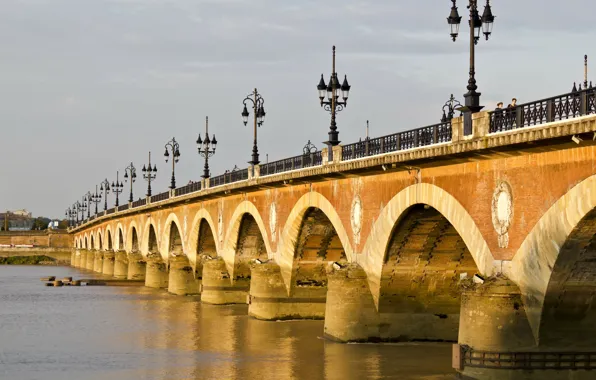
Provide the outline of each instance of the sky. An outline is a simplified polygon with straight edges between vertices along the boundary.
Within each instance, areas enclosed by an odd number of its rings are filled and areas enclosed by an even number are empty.
[[[446,18],[450,14],[451,0],[1,0],[0,19],[0,210],[28,209],[36,216],[63,217],[66,209],[106,178],[112,183],[132,161],[139,171],[151,153],[159,174],[152,186],[155,194],[168,189],[171,173],[163,158],[164,145],[175,136],[181,151],[176,177],[178,187],[201,177],[204,163],[195,142],[199,133],[204,134],[206,115],[219,143],[210,165],[214,176],[236,166],[244,168],[251,157],[252,128],[242,125],[242,100],[256,87],[265,99],[266,121],[257,133],[262,162],[299,155],[309,139],[320,149],[329,129],[329,114],[320,107],[316,87],[323,72],[327,81],[331,70],[331,46],[337,45],[337,71],[342,78],[345,73],[352,87],[348,105],[338,116],[339,139],[348,144],[365,135],[366,120],[370,121],[371,138],[440,122],[443,106],[452,92],[462,103],[468,76],[469,49],[467,24],[463,22],[457,42],[451,41]],[[596,28],[592,27],[596,4],[593,0],[493,0],[494,28],[490,41],[480,40],[476,52],[477,79],[482,105],[492,109],[499,100],[507,104],[513,96],[521,103],[569,92],[574,81],[583,81],[583,54],[591,57],[589,78],[596,81]],[[135,199],[144,195],[147,183],[139,178],[134,187]],[[466,3],[459,0],[459,13],[467,18]],[[115,197],[109,194],[109,208]]]

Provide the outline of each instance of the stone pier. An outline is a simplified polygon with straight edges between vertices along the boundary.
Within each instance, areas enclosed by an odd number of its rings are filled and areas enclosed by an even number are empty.
[[[114,275],[115,265],[115,253],[112,251],[107,251],[104,253],[103,260],[102,273],[107,276],[113,277],[112,276]]]
[[[88,250],[84,249],[81,249],[80,252],[80,257],[79,268],[82,269],[86,269],[86,264],[87,260]]]
[[[96,251],[92,250],[91,251],[87,251],[87,256],[85,269],[92,271],[94,270],[95,257]]]
[[[308,319],[324,319],[327,287],[292,287],[292,295],[289,295],[283,279],[279,265],[272,261],[260,264],[252,264],[248,314],[258,319],[267,320]]]
[[[203,267],[201,297],[202,302],[213,304],[246,304],[249,288],[249,280],[243,281],[236,281],[233,285],[224,260],[220,256],[214,259],[205,261]]]
[[[70,265],[74,267],[75,267],[76,258],[77,254],[77,251],[75,249],[71,249],[71,256]]]
[[[196,295],[200,293],[200,281],[195,278],[194,271],[187,257],[183,255],[177,256],[170,256],[169,263],[169,269],[168,292],[178,295]]]
[[[81,262],[81,250],[77,249],[75,252],[75,255],[74,262],[73,266],[77,268],[80,268]]]
[[[159,254],[153,254],[148,256],[147,257],[146,271],[145,280],[145,286],[152,288],[168,288],[168,270],[167,263],[165,263]]]
[[[519,286],[504,278],[488,279],[483,285],[477,285],[463,292],[461,300],[461,307],[458,345],[454,348],[454,356],[459,358],[456,368],[465,376],[470,379],[488,380],[509,379],[585,379],[594,377],[583,377],[579,376],[581,371],[576,373],[578,377],[569,377],[558,371],[533,371],[487,368],[478,360],[472,360],[469,366],[464,363],[466,354],[472,357],[480,355],[486,351],[492,359],[498,357],[500,353],[539,352],[540,350],[536,343],[526,315]],[[504,362],[504,366],[510,365]]]
[[[146,262],[144,258],[141,254],[137,252],[132,253],[128,254],[128,260],[127,279],[132,280],[145,280],[146,276]]]
[[[98,273],[102,273],[103,269],[103,256],[104,252],[102,251],[96,251],[94,255],[94,260],[93,271],[97,272]]]
[[[115,253],[114,262],[114,271],[113,276],[117,279],[127,279],[128,271],[128,260],[127,255],[125,251],[119,251]]]
[[[358,264],[351,264],[342,268],[331,271],[328,275],[328,289],[325,316],[324,335],[330,339],[343,342],[360,342],[378,340],[380,335],[379,326],[380,322],[379,317],[368,283],[366,273]]]

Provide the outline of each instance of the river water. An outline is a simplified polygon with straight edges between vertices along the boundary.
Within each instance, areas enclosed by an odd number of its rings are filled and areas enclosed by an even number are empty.
[[[45,287],[39,278],[46,276],[89,278],[91,274],[67,267],[19,266],[0,266],[0,380],[63,380],[70,379],[93,380],[118,380],[141,379],[154,380],[219,379],[420,379],[430,380],[455,379],[451,365],[451,345],[442,343],[382,344],[339,344],[322,339],[323,321],[302,321],[268,322],[255,320],[247,316],[247,305],[217,306],[201,304],[198,298],[174,296],[162,291],[139,287]]]

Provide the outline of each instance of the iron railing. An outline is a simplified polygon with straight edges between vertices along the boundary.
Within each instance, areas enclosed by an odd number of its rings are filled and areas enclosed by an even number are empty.
[[[197,181],[189,184],[185,186],[175,189],[175,196],[179,196],[188,194],[193,192],[200,191],[202,187],[202,183],[201,181]]]
[[[128,210],[129,208],[129,204],[128,203],[118,206],[118,212]]]
[[[589,88],[581,91],[576,91],[553,97],[523,104],[501,110],[497,109],[490,113],[490,122],[489,133],[493,133],[514,130],[520,128],[538,125],[551,122],[563,120],[596,113],[596,88]]]
[[[263,176],[281,173],[284,172],[322,165],[322,155],[320,150],[315,152],[309,153],[280,160],[268,163],[260,167],[260,175]]]
[[[105,211],[106,216],[107,215],[113,214],[116,210],[115,208],[112,208]]]
[[[504,353],[500,352],[476,351],[466,347],[462,347],[462,354],[461,358],[463,367],[489,368],[494,369],[547,370],[592,370],[596,369],[596,352],[508,352]]]
[[[132,204],[132,208],[140,207],[146,205],[146,198],[144,198],[133,202]]]
[[[211,188],[212,187],[218,186],[222,185],[241,181],[248,180],[249,176],[248,168],[240,169],[231,171],[227,171],[227,172],[221,175],[215,177],[211,177],[209,183]]]
[[[246,180],[248,180],[248,168],[244,168],[246,169],[243,169],[232,171],[227,175],[229,179],[227,183],[231,183]]]
[[[152,203],[161,201],[166,200],[169,198],[169,191],[168,191],[155,195],[151,196],[150,200],[151,202]]]
[[[377,138],[361,140],[355,143],[342,146],[342,161],[350,160],[365,157],[425,146],[452,141],[452,128],[451,121],[446,122],[432,125],[421,128],[397,133]]]
[[[212,177],[209,180],[209,187],[213,187],[222,185],[226,183],[225,178],[226,180],[226,174],[223,174],[218,176]]]

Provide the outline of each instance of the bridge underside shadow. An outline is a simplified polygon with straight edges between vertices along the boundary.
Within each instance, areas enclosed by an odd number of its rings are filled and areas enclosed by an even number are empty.
[[[374,302],[365,271],[356,263],[334,271],[330,275],[325,332],[328,337],[342,341],[457,341],[462,287],[479,271],[462,238],[448,220],[435,209],[426,205],[415,205],[406,211],[394,228],[386,249],[381,279],[378,307]]]
[[[246,304],[251,282],[251,273],[250,266],[255,260],[266,261],[268,256],[263,237],[255,218],[248,213],[244,213],[240,219],[236,243],[233,267],[231,273],[222,257],[212,259],[212,254],[207,253],[204,257],[202,275],[202,301],[211,304]],[[202,245],[203,249],[209,250],[212,245],[208,239],[206,245]]]
[[[265,320],[302,319],[324,319],[325,313],[328,285],[327,271],[330,265],[335,262],[341,265],[347,264],[346,254],[335,229],[329,219],[322,210],[312,207],[306,210],[303,216],[295,246],[290,289],[286,287],[279,265],[273,261],[252,265],[252,279],[250,291],[250,298],[249,315]]]

